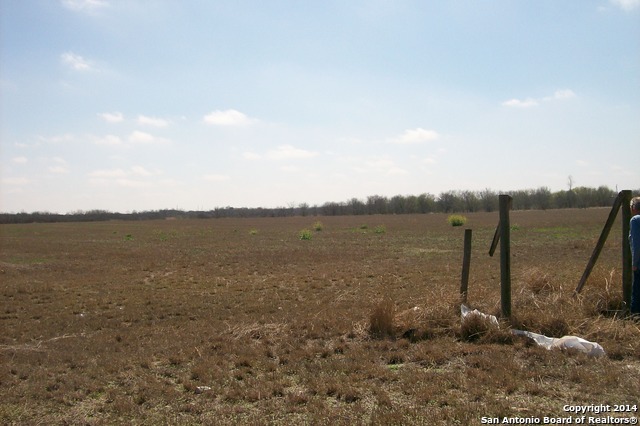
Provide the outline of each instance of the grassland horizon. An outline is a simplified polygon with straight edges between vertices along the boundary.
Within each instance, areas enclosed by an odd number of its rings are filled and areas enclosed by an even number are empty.
[[[461,326],[459,293],[464,228],[474,229],[468,302],[471,307],[500,316],[500,260],[487,254],[498,219],[497,212],[467,212],[465,226],[451,227],[447,213],[391,215],[314,216],[14,224],[0,224],[0,273],[2,296],[0,315],[0,421],[4,424],[318,424],[481,424],[488,419],[508,417],[568,417],[564,405],[636,404],[640,398],[640,326],[621,315],[620,217],[583,291],[577,298],[572,295],[610,210],[604,208],[512,211],[512,315],[494,329],[476,323],[474,330]],[[552,336],[576,335],[603,345],[607,356],[596,359],[573,351],[547,351],[526,338],[508,333],[512,327]],[[300,239],[301,230],[308,230],[310,238]]]

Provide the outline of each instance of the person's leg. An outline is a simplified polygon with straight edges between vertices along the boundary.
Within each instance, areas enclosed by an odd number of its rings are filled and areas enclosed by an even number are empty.
[[[640,269],[633,271],[633,279],[631,301],[630,312],[633,314],[640,314]]]

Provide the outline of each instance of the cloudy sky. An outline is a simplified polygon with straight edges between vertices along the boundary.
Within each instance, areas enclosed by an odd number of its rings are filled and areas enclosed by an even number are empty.
[[[0,212],[97,210],[124,211],[171,208],[208,209],[227,206],[270,207],[342,201],[374,195],[438,193],[449,190],[516,190],[545,186],[554,191],[567,189],[570,175],[575,186],[633,189],[640,187],[640,0],[418,0],[272,0],[0,0]]]

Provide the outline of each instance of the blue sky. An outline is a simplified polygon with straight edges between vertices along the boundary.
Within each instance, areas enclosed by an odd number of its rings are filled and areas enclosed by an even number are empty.
[[[268,207],[314,204],[380,195],[438,193],[450,190],[517,190],[545,186],[554,191],[567,189],[570,175],[575,186],[633,189],[640,187],[640,0],[451,0],[429,1],[155,0],[0,0],[0,212],[101,210],[121,212],[169,208],[208,209],[227,206]]]

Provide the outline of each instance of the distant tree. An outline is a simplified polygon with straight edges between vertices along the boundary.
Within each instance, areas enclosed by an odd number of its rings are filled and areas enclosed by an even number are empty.
[[[347,202],[347,206],[348,214],[355,215],[362,215],[366,213],[367,209],[365,203],[360,200],[356,198],[352,198]]]
[[[540,187],[534,191],[532,195],[533,200],[533,208],[538,209],[545,210],[551,208],[552,204],[552,193],[549,188],[545,187]]]
[[[498,195],[496,192],[489,189],[486,189],[479,192],[478,197],[483,210],[489,212],[495,211],[498,207]]]
[[[556,208],[568,208],[572,206],[572,202],[571,200],[572,196],[568,194],[574,194],[571,192],[562,190],[553,194],[553,203]]]
[[[406,213],[406,206],[405,208],[406,198],[401,195],[395,195],[390,199],[388,203],[389,207],[389,212],[395,214],[402,214]]]
[[[368,197],[367,198],[367,214],[386,214],[388,206],[388,200],[385,196],[373,195]]]
[[[441,193],[438,198],[437,203],[439,211],[447,213],[457,211],[462,211],[462,204],[461,200],[454,191],[447,191]]]
[[[308,215],[309,210],[309,206],[308,204],[303,202],[304,203],[299,204],[298,207],[298,208],[300,215],[304,217]]]
[[[428,213],[435,212],[437,207],[435,197],[431,194],[424,193],[417,196],[418,210],[419,213]]]
[[[532,208],[533,201],[532,198],[532,192],[534,191],[528,190],[520,190],[512,192],[512,208],[515,210],[528,210]]]
[[[459,197],[460,197],[464,205],[463,210],[467,212],[475,212],[480,210],[481,203],[476,193],[475,192],[466,190],[459,193]]]

